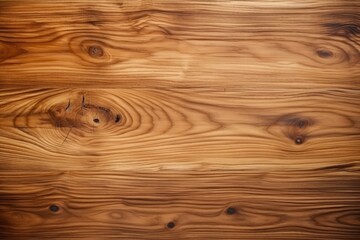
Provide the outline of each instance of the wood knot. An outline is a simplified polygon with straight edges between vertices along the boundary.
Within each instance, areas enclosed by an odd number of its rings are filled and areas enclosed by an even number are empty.
[[[120,115],[116,115],[115,119],[115,123],[116,123],[120,122],[121,118],[121,116]]]
[[[174,222],[170,222],[167,224],[167,228],[171,229],[175,227],[175,223]]]
[[[94,46],[90,46],[88,49],[88,53],[91,57],[98,58],[103,56],[104,54],[103,50],[100,46],[96,45],[92,45]]]
[[[329,58],[333,56],[333,53],[331,51],[324,49],[318,49],[316,52],[319,57],[324,58]]]
[[[292,142],[298,145],[305,142],[305,136],[308,137],[312,126],[317,122],[307,113],[293,113],[284,115],[279,118],[274,122],[271,125],[268,129],[274,134],[287,137]]]
[[[295,139],[295,144],[299,145],[303,143],[304,141],[304,137],[302,136],[297,136]]]
[[[114,114],[111,109],[97,104],[86,103],[85,96],[84,96],[74,99],[70,104],[70,100],[67,105],[65,104],[61,104],[51,107],[48,111],[50,123],[56,127],[73,128],[93,129],[94,126],[104,128],[108,128],[112,124],[114,125],[118,123],[123,120],[123,116],[120,114]]]
[[[53,205],[50,205],[49,210],[52,212],[57,212],[61,209],[55,204],[51,204]]]
[[[230,207],[228,208],[227,208],[226,212],[228,215],[232,215],[236,214],[237,211],[236,210],[234,207]]]

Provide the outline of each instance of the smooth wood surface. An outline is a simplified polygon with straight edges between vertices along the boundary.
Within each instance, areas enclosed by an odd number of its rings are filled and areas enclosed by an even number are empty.
[[[145,0],[80,1],[50,0],[35,1],[31,0],[19,1],[1,1],[0,11],[1,49],[1,86],[39,86],[84,87],[88,86],[123,87],[210,87],[240,89],[247,86],[275,88],[282,87],[331,87],[353,88],[354,83],[359,84],[359,5],[358,1],[328,0],[305,1],[299,0],[259,1]]]
[[[240,1],[223,0],[213,1],[191,0],[86,0],[21,0],[8,1],[0,0],[0,239],[287,239],[341,240],[360,239],[360,2],[353,0],[272,0]]]
[[[85,239],[100,239],[114,237],[118,239],[262,239],[266,238],[277,239],[354,239],[358,236],[360,189],[358,182],[358,170],[352,166],[339,166],[338,168],[307,171],[271,172],[261,173],[257,171],[220,171],[204,172],[184,171],[180,172],[164,171],[154,173],[128,172],[68,171],[30,172],[23,171],[2,173],[1,176],[6,183],[1,190],[3,202],[1,206],[2,231],[5,237],[10,238],[14,236],[21,238],[68,238],[81,237]],[[49,211],[50,204],[57,204],[59,210],[54,213]],[[175,223],[173,228],[168,227],[168,223]],[[232,207],[235,211],[229,211]]]
[[[245,90],[238,92],[218,92],[206,90],[167,90],[141,89],[132,90],[114,89],[79,90],[63,89],[32,89],[10,90],[6,89],[0,98],[1,124],[4,130],[0,138],[3,148],[0,163],[2,169],[11,170],[41,169],[46,170],[74,170],[91,169],[108,170],[141,169],[218,170],[222,169],[235,170],[254,168],[269,171],[273,169],[311,169],[346,163],[355,163],[359,160],[360,144],[359,138],[360,102],[358,91],[351,90],[335,91],[327,90],[322,92],[307,90],[305,95],[302,91],[281,92],[265,92]]]

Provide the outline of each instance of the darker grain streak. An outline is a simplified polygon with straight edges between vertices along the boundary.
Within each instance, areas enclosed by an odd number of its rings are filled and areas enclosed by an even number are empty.
[[[65,109],[65,111],[69,110],[70,106],[71,106],[70,99],[69,99],[68,103]]]
[[[9,43],[2,41],[0,41],[0,63],[1,63],[12,58],[14,58],[26,53],[28,52],[26,50],[19,47],[14,43]]]
[[[339,164],[323,167],[315,169],[317,171],[334,171],[347,170],[351,170],[351,168],[354,168],[358,165],[354,163],[345,163],[343,164]]]
[[[278,124],[286,126],[290,126],[301,129],[312,126],[315,122],[313,119],[305,118],[297,114],[290,114],[282,116],[277,121]]]
[[[82,98],[81,107],[83,108],[85,105],[85,96],[83,94]]]
[[[73,128],[73,124],[71,127],[70,125],[70,128],[67,133],[62,143],[60,144],[63,145],[65,143],[68,138],[69,135]]]
[[[101,111],[101,112],[106,115],[104,116],[111,118],[113,115],[112,111],[111,110],[111,109],[101,106],[100,106],[93,104],[86,104],[82,107],[85,109],[92,109]]]
[[[103,21],[95,20],[88,20],[90,21],[86,21],[85,23],[93,26],[97,26],[97,27],[102,25]]]
[[[98,17],[103,15],[106,13],[100,10],[97,10],[93,8],[92,9],[88,8],[83,8],[82,10],[82,14],[86,16],[94,17]]]
[[[329,33],[332,35],[345,37],[347,38],[358,37],[360,34],[360,26],[356,24],[352,23],[341,23],[336,22],[332,23],[325,23],[324,26],[325,27],[328,29],[329,29]]]
[[[106,108],[102,106],[98,106],[98,109],[104,112],[109,113],[112,111],[108,108]]]

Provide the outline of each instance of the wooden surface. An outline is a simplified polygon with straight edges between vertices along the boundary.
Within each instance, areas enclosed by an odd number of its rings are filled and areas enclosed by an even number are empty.
[[[258,0],[254,1],[150,0],[71,0],[22,0],[8,1],[0,0],[0,239],[264,239],[317,239],[335,240],[360,238],[360,2],[353,0]]]

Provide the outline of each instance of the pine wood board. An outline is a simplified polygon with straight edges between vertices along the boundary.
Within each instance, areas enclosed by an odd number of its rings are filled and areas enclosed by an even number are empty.
[[[6,179],[6,185],[1,190],[3,202],[1,208],[2,229],[4,236],[34,239],[71,239],[75,238],[92,239],[230,239],[355,239],[359,232],[357,227],[360,201],[360,187],[358,183],[358,171],[349,166],[310,171],[264,172],[257,170],[198,172],[190,171],[162,171],[156,173],[127,171],[62,171],[36,172],[21,171],[1,173],[1,177]],[[49,204],[56,204],[60,209],[55,212],[49,211]]]
[[[212,1],[194,0],[179,1],[171,0],[40,0],[0,0],[0,239],[294,239],[360,239],[360,233],[360,26],[360,2],[353,0],[266,0],[246,1],[216,0]]]

